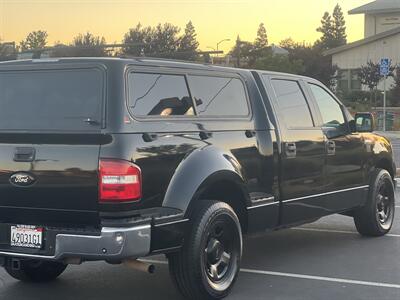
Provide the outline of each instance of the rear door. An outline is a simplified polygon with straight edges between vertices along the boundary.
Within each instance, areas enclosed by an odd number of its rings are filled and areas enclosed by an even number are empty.
[[[269,94],[277,119],[281,141],[280,184],[280,197],[282,205],[282,209],[281,224],[292,224],[317,217],[322,214],[321,208],[318,197],[313,197],[324,191],[325,180],[324,176],[325,158],[325,146],[323,133],[320,127],[315,127],[315,109],[306,97],[304,83],[298,80],[294,77],[271,77],[264,74],[264,80],[270,92]]]
[[[97,201],[98,197],[98,178],[97,173],[100,144],[104,143],[102,134],[105,72],[101,67],[92,66],[56,65],[31,64],[26,66],[0,67],[0,223],[10,223],[39,225],[56,224],[72,226],[91,225],[98,225]]]

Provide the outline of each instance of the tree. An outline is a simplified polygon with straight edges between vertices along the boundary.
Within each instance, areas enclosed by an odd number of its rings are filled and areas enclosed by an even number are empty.
[[[280,47],[285,49],[289,51],[290,50],[295,48],[298,44],[299,43],[296,43],[293,39],[289,37],[290,38],[287,38],[281,41],[279,44]]]
[[[123,54],[135,56],[141,56],[150,55],[153,53],[153,49],[152,45],[154,37],[154,30],[151,26],[143,27],[139,22],[135,28],[131,28],[128,33],[125,34],[123,42],[126,44],[133,44],[122,49]]]
[[[107,56],[107,52],[103,46],[106,45],[106,41],[104,37],[96,36],[88,32],[84,34],[80,34],[73,39],[72,49],[73,56],[77,56],[88,57],[88,56],[97,57]]]
[[[395,69],[393,76],[394,80],[394,84],[390,92],[391,100],[391,105],[394,106],[400,106],[400,66],[397,66]]]
[[[21,50],[25,51],[29,50],[33,50],[42,49],[46,47],[47,43],[48,34],[46,31],[38,30],[39,31],[34,31],[29,33],[25,39],[25,40],[21,41],[20,44]]]
[[[296,74],[300,74],[304,72],[304,68],[303,61],[299,60],[300,59],[294,60],[290,60],[288,55],[278,54],[274,54],[270,53],[270,54],[257,59],[255,63],[255,67],[256,69],[273,71],[289,73]]]
[[[183,53],[178,53],[179,57],[179,58],[187,60],[196,60],[198,56],[197,51],[199,46],[199,42],[197,40],[197,36],[194,25],[190,20],[186,25],[184,33],[184,35],[180,38],[179,43],[178,51]]]
[[[295,62],[299,60],[303,62],[303,72],[298,74],[318,79],[319,80],[332,89],[334,89],[335,84],[336,80],[337,66],[331,64],[331,58],[323,55],[320,47],[298,43],[294,42],[291,38],[281,41],[280,46],[289,51],[289,59],[291,62]]]
[[[338,47],[344,45],[347,43],[346,24],[343,13],[341,8],[338,3],[334,8],[333,15],[333,24],[332,22],[333,28],[333,35],[334,41],[333,46]]]
[[[377,92],[377,88],[379,83],[382,79],[383,78],[380,73],[380,65],[379,63],[375,63],[371,60],[367,62],[367,64],[362,66],[358,74],[359,77],[362,84],[368,87],[370,91],[370,103],[372,107],[372,102],[374,98],[374,102],[376,105]],[[392,66],[389,69],[389,73],[388,77],[393,77],[395,76],[394,72],[395,68],[396,67]]]
[[[328,12],[325,12],[324,16],[322,18],[321,22],[321,26],[317,28],[317,32],[318,32],[322,33],[322,37],[317,41],[315,45],[325,50],[329,49],[334,48],[333,44],[334,36],[334,29],[333,22],[331,16]]]
[[[180,31],[180,28],[170,23],[159,24],[154,28],[150,27],[143,27],[140,23],[134,28],[129,30],[129,32],[125,34],[124,41],[125,44],[133,44],[126,47],[122,50],[123,54],[138,56],[148,56],[168,58],[176,58],[180,43],[180,39],[178,35]]]
[[[251,67],[251,62],[249,65],[249,61],[253,55],[254,47],[254,46],[251,42],[243,41],[241,40],[239,35],[238,34],[235,45],[230,52],[230,55],[234,57],[235,59],[235,67]]]
[[[343,13],[341,7],[338,5],[336,5],[333,12],[332,17],[329,12],[325,12],[325,13],[321,20],[321,26],[317,28],[318,32],[322,33],[322,36],[315,44],[316,47],[320,47],[322,51],[331,49],[347,44],[346,25]]]
[[[257,35],[254,45],[256,49],[263,49],[267,47],[268,45],[268,38],[266,30],[264,23],[261,23],[257,31]]]
[[[152,43],[154,50],[154,55],[156,56],[170,58],[176,58],[176,53],[179,48],[179,44],[180,40],[178,36],[180,28],[170,23],[161,24],[161,23],[156,26],[154,31],[154,35]]]

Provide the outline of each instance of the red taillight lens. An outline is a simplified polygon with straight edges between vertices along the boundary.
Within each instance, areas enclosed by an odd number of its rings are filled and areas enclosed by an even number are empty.
[[[120,160],[105,160],[101,160],[99,166],[99,202],[122,202],[137,201],[142,197],[141,182],[141,172],[140,168],[131,162]]]

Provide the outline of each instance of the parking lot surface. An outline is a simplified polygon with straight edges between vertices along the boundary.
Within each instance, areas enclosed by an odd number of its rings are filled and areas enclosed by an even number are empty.
[[[336,215],[324,218],[317,222],[296,228],[275,232],[260,236],[246,238],[241,273],[229,299],[289,299],[369,299],[400,300],[400,193],[397,191],[397,205],[398,212],[390,235],[378,238],[365,238],[357,234],[351,218]],[[0,268],[0,299],[9,300],[25,300],[29,299],[52,300],[72,300],[147,299],[182,299],[174,288],[168,274],[168,268],[162,256],[148,258],[157,262],[157,272],[152,275],[143,273],[120,266],[115,266],[104,263],[88,263],[78,266],[69,266],[66,272],[57,280],[51,283],[35,285],[20,283],[10,277]]]

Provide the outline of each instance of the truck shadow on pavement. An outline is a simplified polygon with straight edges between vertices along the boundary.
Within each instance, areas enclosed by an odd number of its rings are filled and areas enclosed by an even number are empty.
[[[396,243],[389,238],[377,238],[381,241],[377,244],[373,238],[364,238],[355,234],[335,234],[320,232],[307,232],[294,229],[289,229],[257,237],[249,237],[245,239],[243,260],[242,267],[263,270],[277,271],[326,276],[339,276],[355,278],[354,270],[358,270],[359,279],[368,280],[365,275],[369,273],[367,261],[380,251],[382,256],[389,255],[390,247],[382,247],[382,243]],[[153,275],[143,273],[120,266],[115,266],[104,263],[87,263],[80,266],[69,266],[66,272],[56,281],[45,284],[29,284],[17,282],[9,278],[4,271],[0,272],[0,279],[4,279],[4,285],[0,290],[0,299],[24,300],[29,299],[52,300],[112,300],[116,298],[121,299],[182,299],[170,281],[167,265],[157,265],[157,272]],[[390,259],[380,267],[396,275],[396,265]],[[236,289],[241,290],[240,278],[246,274],[241,274],[233,291],[233,297]],[[391,278],[390,282],[400,282],[400,275],[397,271],[398,278]],[[157,256],[155,260],[163,260],[164,256]],[[386,254],[384,248],[389,248]],[[265,282],[269,280],[266,275]],[[266,292],[269,287],[265,286]]]

